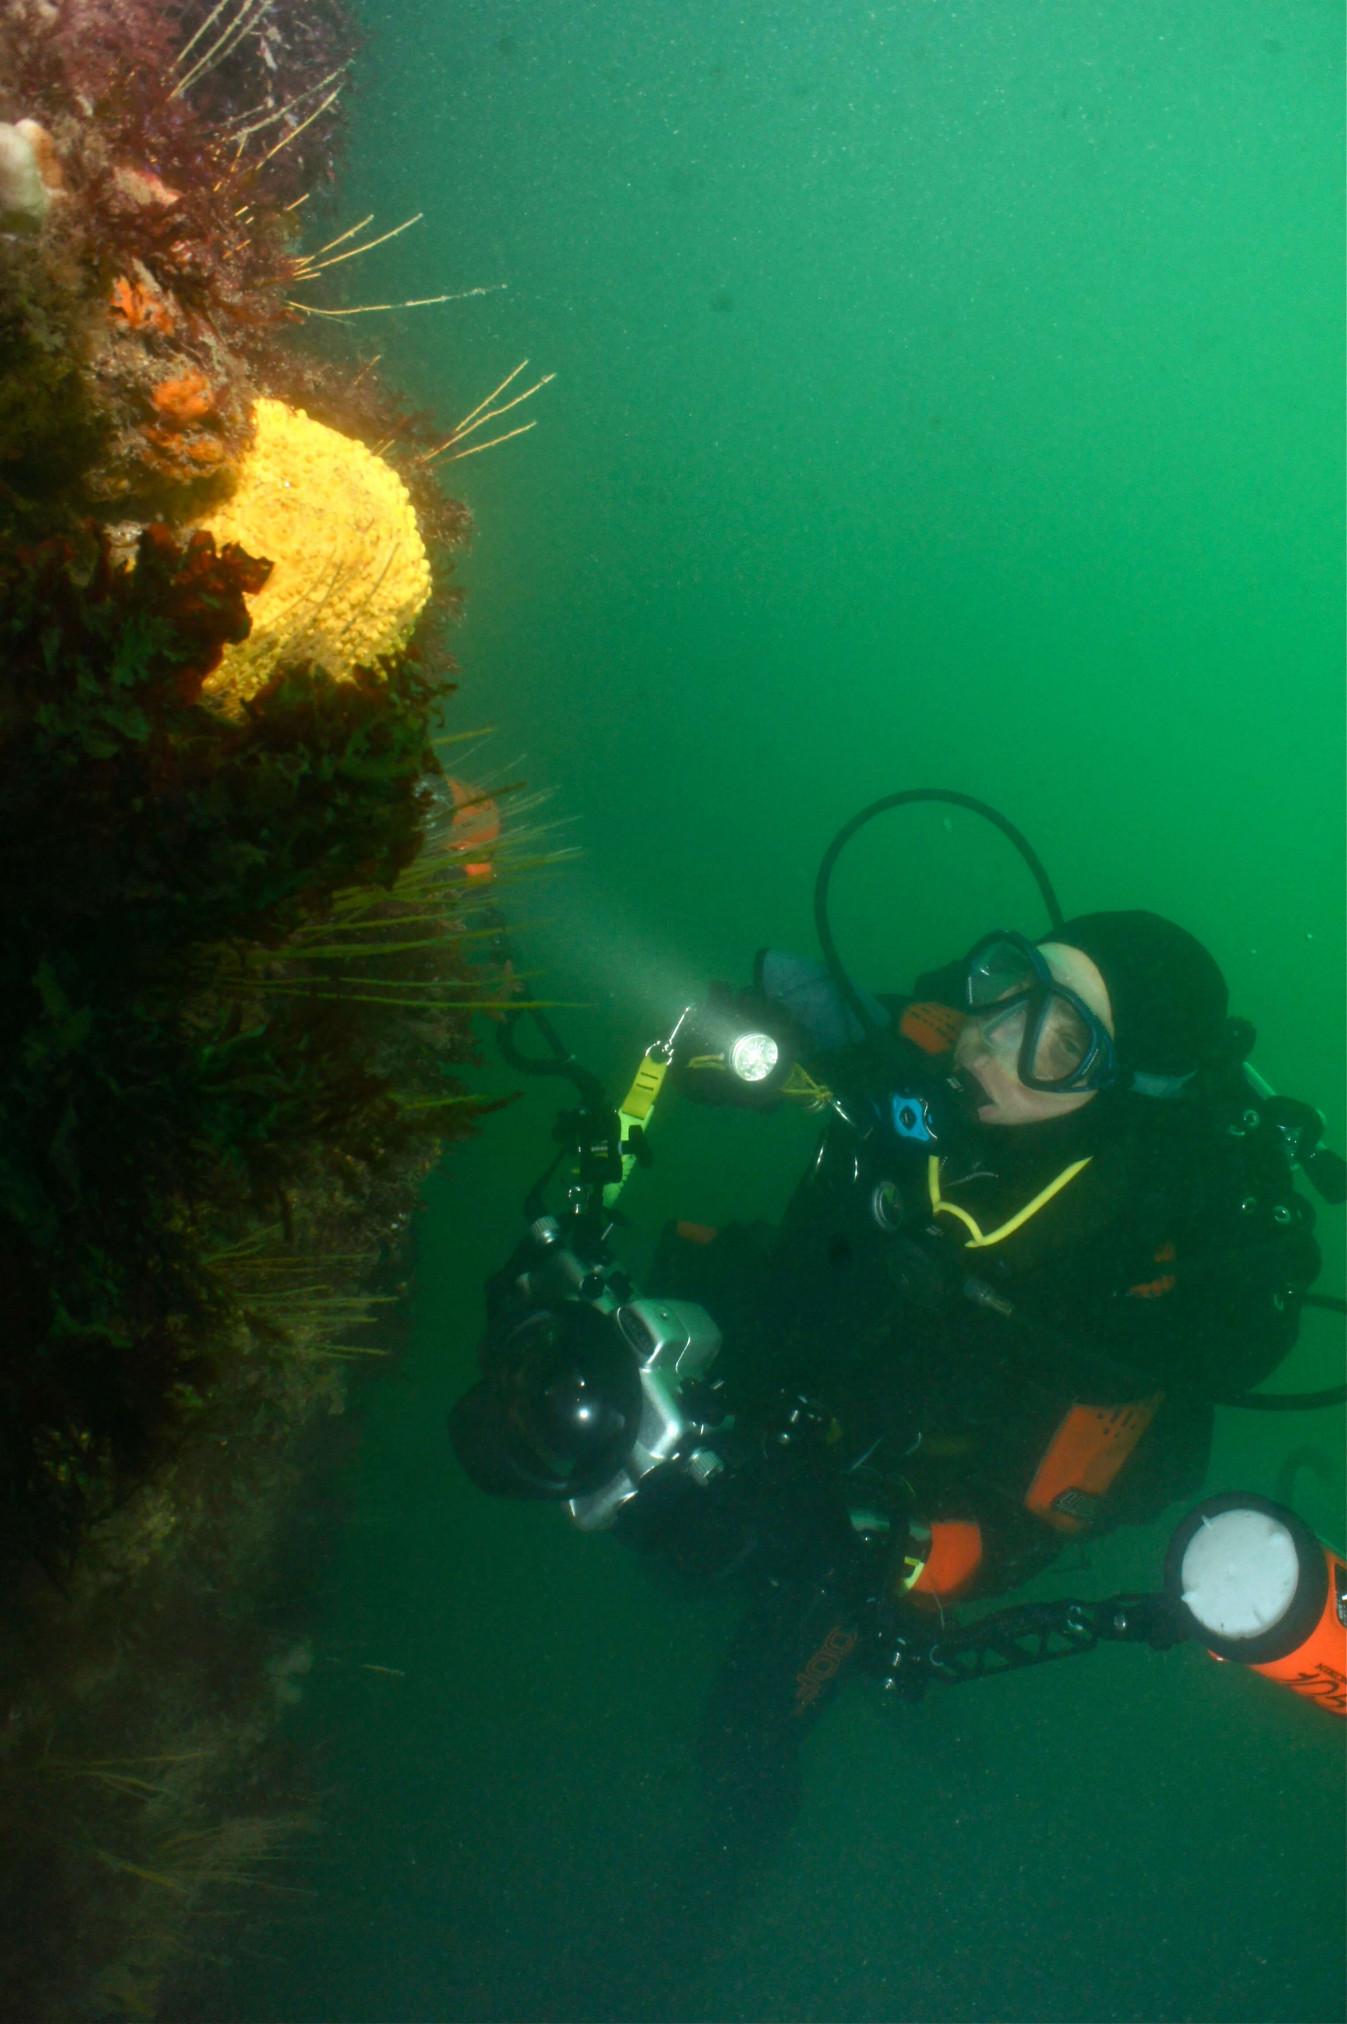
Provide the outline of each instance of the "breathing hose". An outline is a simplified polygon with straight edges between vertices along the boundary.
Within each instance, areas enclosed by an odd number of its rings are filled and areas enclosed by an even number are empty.
[[[817,872],[814,893],[814,919],[819,942],[830,975],[864,1033],[872,1037],[881,1030],[842,964],[831,929],[828,906],[830,884],[838,857],[858,832],[879,815],[905,805],[930,802],[945,803],[967,809],[989,821],[1005,835],[1024,860],[1040,891],[1053,929],[1059,928],[1065,919],[1045,867],[1023,834],[990,804],[954,790],[921,789],[903,791],[877,799],[848,821],[829,844]]]
[[[1290,1411],[1307,1410],[1347,1403],[1347,1383],[1314,1391],[1264,1394],[1249,1392],[1216,1399],[1215,1403],[1244,1409],[1267,1411]],[[1347,1303],[1341,1297],[1323,1294],[1306,1294],[1299,1303],[1303,1306],[1316,1307],[1341,1314],[1347,1313]]]

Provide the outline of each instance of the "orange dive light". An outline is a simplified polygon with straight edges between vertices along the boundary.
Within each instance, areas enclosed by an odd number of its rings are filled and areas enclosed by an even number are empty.
[[[1165,1567],[1165,1589],[1192,1633],[1218,1659],[1237,1661],[1340,1715],[1347,1714],[1347,1562],[1325,1546],[1294,1513],[1255,1494],[1229,1493],[1207,1499],[1188,1515],[1171,1540]]]

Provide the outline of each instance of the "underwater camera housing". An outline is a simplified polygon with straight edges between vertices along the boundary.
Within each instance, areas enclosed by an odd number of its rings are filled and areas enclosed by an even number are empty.
[[[675,1458],[701,1481],[720,1471],[720,1457],[702,1443],[709,1427],[693,1415],[693,1401],[721,1346],[721,1333],[707,1311],[695,1303],[638,1296],[625,1275],[606,1257],[588,1258],[564,1239],[559,1219],[547,1215],[535,1221],[509,1263],[488,1285],[489,1328],[481,1349],[482,1379],[454,1406],[448,1427],[457,1458],[478,1487],[497,1495],[565,1502],[573,1522],[587,1532],[608,1527],[651,1470]]]

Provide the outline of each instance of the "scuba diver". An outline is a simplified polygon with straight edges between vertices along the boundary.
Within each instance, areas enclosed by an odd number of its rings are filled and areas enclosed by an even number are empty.
[[[1346,1570],[1291,1513],[1251,1495],[1209,1499],[1176,1534],[1162,1594],[984,1609],[1047,1567],[1067,1542],[1152,1519],[1202,1488],[1216,1407],[1336,1404],[1343,1393],[1254,1395],[1295,1342],[1304,1305],[1342,1306],[1309,1292],[1321,1265],[1311,1206],[1293,1185],[1298,1171],[1330,1202],[1347,1194],[1342,1161],[1321,1145],[1319,1113],[1269,1089],[1247,1061],[1253,1029],[1229,1016],[1226,983],[1212,954],[1181,925],[1138,909],[1063,916],[1041,864],[1003,817],[966,797],[923,790],[887,797],[847,824],[825,856],[814,899],[823,962],[760,951],[747,989],[716,986],[651,1048],[617,1111],[542,1020],[551,1058],[528,1057],[502,1036],[515,1066],[568,1076],[582,1100],[559,1124],[560,1152],[527,1203],[530,1231],[489,1285],[482,1377],[451,1414],[454,1450],[478,1486],[495,1494],[562,1500],[582,1529],[604,1530],[689,1581],[740,1584],[747,1609],[712,1692],[701,1743],[716,1846],[751,1842],[788,1820],[798,1792],[800,1738],[847,1669],[869,1670],[894,1698],[1121,1640],[1163,1648],[1192,1637],[1342,1712]],[[837,957],[827,913],[828,882],[840,851],[862,825],[889,808],[928,798],[974,807],[1010,836],[1037,879],[1052,926],[1045,935],[998,928],[894,997],[859,991]],[[659,1238],[644,1297],[609,1248],[615,1205],[665,1081],[697,1104],[812,1108],[824,1127],[780,1227],[670,1225]],[[543,1188],[568,1152],[576,1162],[563,1212],[547,1214]]]
[[[793,1059],[810,1058],[852,1115],[890,1103],[883,1165],[871,1168],[836,1114],[758,1270],[751,1323],[741,1320],[740,1385],[755,1383],[762,1408],[783,1383],[827,1402],[827,1440],[843,1473],[903,1489],[911,1594],[934,1603],[1001,1592],[1040,1570],[1070,1536],[1152,1516],[1202,1483],[1216,1397],[1250,1390],[1276,1367],[1296,1339],[1301,1300],[1320,1268],[1310,1205],[1293,1190],[1275,1146],[1256,1164],[1202,1083],[1222,1059],[1227,991],[1214,959],[1187,931],[1152,913],[1111,911],[1068,920],[1040,942],[997,930],[957,963],[920,977],[910,998],[889,1001],[880,1049],[849,1031],[837,1049],[837,1006],[815,968],[768,952],[758,958],[756,991],[733,1007],[739,1024],[776,1030]],[[694,1035],[680,1079],[689,1096],[722,1100],[743,1086]],[[651,1275],[660,1286],[689,1293],[706,1268],[679,1271],[676,1233]],[[741,1288],[754,1270],[754,1238],[722,1236],[742,1253],[733,1275]]]

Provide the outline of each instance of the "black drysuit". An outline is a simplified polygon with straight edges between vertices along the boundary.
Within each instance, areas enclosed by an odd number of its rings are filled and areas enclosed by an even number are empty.
[[[651,1284],[705,1300],[727,1336],[723,1370],[731,1401],[747,1421],[767,1412],[784,1387],[816,1399],[836,1419],[835,1462],[843,1475],[864,1455],[869,1471],[900,1474],[922,1518],[962,1512],[980,1521],[987,1551],[976,1589],[989,1594],[1023,1578],[1050,1558],[1064,1536],[1024,1507],[1036,1467],[1073,1402],[1102,1407],[1155,1400],[1149,1425],[1083,1528],[1145,1520],[1202,1483],[1215,1401],[1255,1386],[1295,1342],[1301,1296],[1319,1269],[1311,1208],[1295,1192],[1281,1146],[1240,1126],[1248,1101],[1235,1085],[1169,1101],[1107,1092],[1058,1120],[1025,1127],[971,1127],[952,1142],[938,1169],[939,1200],[965,1210],[982,1233],[994,1234],[1077,1161],[1089,1161],[1008,1236],[981,1246],[954,1213],[932,1211],[929,1149],[887,1141],[880,1166],[848,1126],[829,1123],[818,1162],[798,1187],[779,1232],[730,1228],[708,1246],[663,1245]],[[898,1038],[884,1050],[886,1078],[932,1073],[932,1058]],[[878,1221],[874,1190],[889,1182]]]

